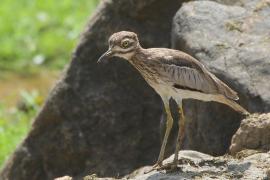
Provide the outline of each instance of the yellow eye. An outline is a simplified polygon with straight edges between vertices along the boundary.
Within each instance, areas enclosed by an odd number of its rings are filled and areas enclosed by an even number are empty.
[[[123,41],[121,44],[121,47],[124,48],[128,48],[129,44],[129,41],[125,40],[127,41]]]

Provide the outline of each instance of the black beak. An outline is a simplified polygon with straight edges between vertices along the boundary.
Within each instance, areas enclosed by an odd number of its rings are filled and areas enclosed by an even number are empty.
[[[110,57],[111,57],[112,53],[111,49],[109,49],[98,59],[97,63],[106,62],[107,62]]]

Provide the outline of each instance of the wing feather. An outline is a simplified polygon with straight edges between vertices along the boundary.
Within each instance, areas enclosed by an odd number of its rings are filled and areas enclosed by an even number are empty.
[[[173,85],[178,85],[182,87],[182,88],[191,89],[205,93],[209,94],[210,93],[217,93],[217,89],[213,82],[211,81],[209,82],[202,72],[201,74],[198,70],[188,67],[184,67],[173,65],[165,65],[167,70],[168,71],[163,71],[163,76],[167,77],[166,79]]]
[[[210,94],[208,93],[215,94],[222,94],[230,99],[237,100],[238,98],[237,93],[220,80],[213,74],[206,69],[203,64],[202,64],[190,55],[183,53],[175,55],[171,58],[163,58],[161,61],[164,70],[163,75],[171,81],[172,85],[176,84],[182,87],[191,89],[199,91],[205,93]]]

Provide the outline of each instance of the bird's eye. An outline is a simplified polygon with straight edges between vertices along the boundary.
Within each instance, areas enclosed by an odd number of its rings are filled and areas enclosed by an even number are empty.
[[[125,49],[128,48],[129,44],[129,41],[125,40],[127,41],[123,41],[121,44],[121,47]]]

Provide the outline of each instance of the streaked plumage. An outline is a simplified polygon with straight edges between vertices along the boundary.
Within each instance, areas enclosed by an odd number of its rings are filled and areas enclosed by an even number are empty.
[[[175,99],[190,99],[188,98],[196,99],[204,101],[215,101],[229,105],[231,107],[237,111],[247,113],[244,109],[232,100],[239,100],[237,93],[230,88],[213,74],[206,69],[201,63],[191,56],[181,51],[163,48],[151,48],[149,49],[140,49],[129,61],[142,75],[145,79],[156,91],[156,92],[162,96],[168,93],[170,94],[166,96],[171,96]]]
[[[179,125],[179,130],[176,147],[174,163],[174,167],[176,167],[178,158],[178,152],[184,136],[184,125],[185,120],[182,108],[182,99],[196,99],[204,101],[216,101],[227,105],[239,112],[246,114],[248,114],[248,112],[234,101],[239,99],[237,93],[220,80],[213,74],[206,69],[204,65],[191,56],[183,52],[176,50],[164,48],[153,48],[145,49],[140,46],[139,41],[136,34],[132,32],[122,31],[112,35],[109,40],[109,49],[97,62],[103,61],[106,57],[117,56],[128,60],[140,73],[148,83],[162,98],[167,116],[167,127],[160,154],[158,159],[157,166],[162,166],[162,161],[164,156],[164,152],[168,137],[172,126],[173,120],[171,116],[169,105],[169,99],[172,98],[176,101],[179,107],[179,112],[181,116],[181,120],[178,121]]]

